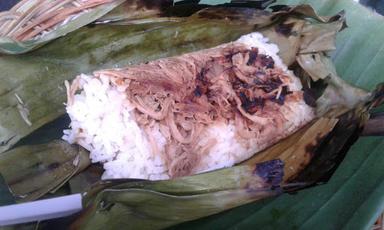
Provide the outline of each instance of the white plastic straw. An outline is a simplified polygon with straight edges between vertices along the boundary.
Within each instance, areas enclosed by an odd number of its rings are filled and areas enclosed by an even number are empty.
[[[82,210],[82,199],[81,194],[72,194],[74,195],[63,196],[56,198],[54,198],[24,203],[5,206],[0,206],[0,226],[4,226],[8,225],[24,223],[57,218],[67,216]]]

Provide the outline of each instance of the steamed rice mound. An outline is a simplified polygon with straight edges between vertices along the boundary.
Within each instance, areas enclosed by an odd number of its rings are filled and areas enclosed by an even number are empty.
[[[125,68],[98,71],[90,75],[80,75],[70,84],[66,83],[68,96],[67,111],[71,119],[70,129],[64,131],[63,139],[71,143],[77,143],[90,151],[91,162],[101,162],[105,170],[102,178],[140,178],[154,180],[166,179],[199,173],[225,167],[229,167],[246,159],[292,133],[313,119],[314,115],[313,109],[304,102],[301,82],[282,62],[278,56],[278,46],[269,43],[259,32],[241,36],[239,40],[210,49],[195,52],[176,57],[162,59],[139,65]]]

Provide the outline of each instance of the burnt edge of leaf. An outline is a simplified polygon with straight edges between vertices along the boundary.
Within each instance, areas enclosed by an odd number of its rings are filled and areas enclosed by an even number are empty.
[[[287,5],[280,4],[278,5],[269,6],[268,8],[272,10],[272,12],[283,11],[288,11],[292,8]]]
[[[372,98],[369,103],[372,106],[369,106],[374,108],[379,106],[383,104],[384,104],[384,83],[381,83],[377,85],[375,90],[374,90],[372,94]]]
[[[304,88],[303,91],[303,98],[305,103],[310,106],[314,108],[316,107],[316,100],[317,100],[312,89],[308,88]]]
[[[312,153],[313,157],[309,165],[304,169],[300,173],[297,177],[289,182],[308,182],[312,183],[308,187],[315,185],[320,182],[327,182],[331,177],[345,157],[352,144],[356,142],[362,129],[360,126],[360,118],[353,115],[353,113],[348,113],[341,116],[339,120],[332,132],[325,136],[313,151]]]
[[[167,17],[174,16],[183,17],[190,16],[195,13],[202,10],[207,9],[217,10],[219,8],[225,8],[228,10],[235,8],[239,8],[245,12],[244,10],[253,10],[257,9],[259,10],[263,10],[271,4],[275,2],[275,0],[270,0],[248,1],[241,1],[233,0],[230,2],[216,5],[202,4],[201,5],[200,0],[183,0],[181,1],[173,2],[173,5],[171,7],[167,7],[167,1],[165,1],[164,6],[163,12],[164,12],[162,16],[169,16]],[[244,13],[239,12],[239,17],[245,19],[248,17],[252,17],[252,15],[248,15],[248,16]],[[219,13],[211,19],[223,19],[224,17]],[[199,13],[199,17],[205,18],[206,15],[203,15]],[[208,18],[212,16],[212,14],[208,14]],[[258,12],[263,14],[263,11]]]
[[[292,34],[292,30],[294,26],[295,23],[285,23],[284,22],[277,24],[277,26],[275,27],[275,31],[279,34],[283,35],[287,37],[291,35]]]
[[[214,7],[208,7],[201,10],[197,13],[197,14],[199,18],[224,20],[237,21],[242,21],[246,23],[247,19],[254,18],[256,14],[257,15],[267,15],[270,13],[262,11],[256,8],[234,7],[235,6],[228,7],[220,6],[216,6]]]
[[[284,165],[283,161],[279,159],[274,159],[276,160],[272,160],[256,164],[255,171],[254,169],[254,174],[258,176],[263,179],[264,182],[272,186],[272,187],[276,187],[279,186],[283,179],[284,175]]]
[[[318,146],[322,144],[325,139],[326,139],[327,135],[322,135],[318,134],[316,138],[314,143],[311,143],[305,146],[305,150],[306,154],[309,154],[311,159],[315,156]]]

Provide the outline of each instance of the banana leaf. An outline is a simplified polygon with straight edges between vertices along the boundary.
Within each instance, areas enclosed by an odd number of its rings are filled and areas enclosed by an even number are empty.
[[[138,21],[145,20],[149,19],[150,21],[158,17],[162,17],[166,16],[165,11],[174,3],[169,0],[149,0],[145,1],[137,0],[125,0],[123,3],[116,7],[105,15],[94,21],[97,23],[107,23],[117,21],[125,20],[130,21],[133,23],[137,23]]]
[[[274,158],[279,159],[285,162],[284,177],[284,181],[288,182],[300,176],[303,169],[306,168],[315,155],[314,150],[331,132],[339,121],[337,118],[326,118],[322,117],[309,124],[284,140],[259,153],[242,163],[246,165],[253,164]],[[313,148],[309,147],[313,146]]]
[[[19,54],[28,52],[39,47],[52,40],[65,35],[81,27],[90,23],[103,16],[120,4],[125,0],[115,0],[108,3],[100,5],[90,9],[86,12],[84,12],[76,18],[62,25],[57,26],[54,30],[46,34],[21,41],[6,35],[0,37],[0,53],[11,54]],[[19,12],[22,16],[28,12],[33,12],[33,6],[31,9],[24,7],[23,11]],[[3,22],[7,22],[7,20],[2,20]],[[15,25],[12,29],[16,29]],[[22,23],[22,20],[19,22],[17,23]],[[14,12],[10,12],[11,14]]]
[[[272,0],[253,0],[240,1],[235,0],[221,1],[216,2],[187,0],[148,0],[144,1],[138,0],[126,0],[126,1],[104,16],[96,20],[96,23],[102,23],[119,22],[124,21],[131,24],[142,23],[153,21],[166,21],[168,17],[187,17],[200,10],[213,5],[227,7],[246,7],[258,9],[264,9],[274,1]],[[132,12],[131,8],[135,8],[137,12]]]
[[[360,137],[350,150],[327,184],[300,191],[293,195],[285,194],[276,198],[237,208],[224,213],[174,227],[174,229],[299,229],[370,229],[378,217],[384,210],[384,197],[382,192],[384,188],[384,176],[382,168],[383,164],[384,141],[382,137]],[[336,45],[337,49],[331,55],[340,76],[347,81],[366,89],[371,90],[379,83],[384,81],[383,71],[384,55],[382,42],[384,38],[384,20],[382,16],[370,11],[352,0],[292,1],[279,1],[278,4],[298,4],[305,3],[310,4],[322,15],[333,14],[345,10],[348,27],[338,35]]]
[[[71,194],[80,193],[90,190],[92,186],[93,185],[98,182],[99,182],[104,170],[103,171],[102,165],[98,164],[92,164],[87,168],[80,173],[71,178],[68,182],[70,188],[70,192]]]
[[[89,166],[90,162],[87,152],[78,146],[72,146],[63,141],[56,141],[46,144],[28,146],[27,145],[13,149],[0,155],[0,172],[9,188],[14,198],[19,202],[37,199],[49,192],[61,187],[64,184],[74,175]]]
[[[83,200],[85,209],[72,226],[77,229],[118,229],[128,224],[132,229],[162,229],[168,226],[220,212],[229,208],[281,193],[280,185],[283,175],[283,162],[278,159],[266,162],[233,167],[212,172],[168,181],[120,180],[105,181],[87,192]]]

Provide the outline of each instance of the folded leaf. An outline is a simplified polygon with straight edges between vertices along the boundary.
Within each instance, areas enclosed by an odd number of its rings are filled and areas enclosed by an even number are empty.
[[[175,180],[165,181],[136,181],[112,180],[104,183],[104,189],[100,192],[86,193],[85,202],[86,208],[72,226],[72,228],[89,229],[118,229],[124,226],[129,226],[134,229],[161,229],[182,222],[221,212],[230,208],[267,197],[276,195],[280,193],[278,187],[283,177],[283,165],[281,161],[276,160],[253,165],[239,166]],[[223,178],[218,181],[212,179]]]
[[[56,141],[48,144],[35,145],[31,146],[24,146],[13,149],[0,155],[0,172],[13,195],[18,202],[28,201],[37,199],[45,194],[58,188],[74,175],[87,167],[90,163],[89,157],[87,152],[77,146],[72,146],[63,141]]]
[[[172,6],[173,2],[172,0],[145,0],[147,1],[139,0],[126,0],[121,4],[105,15],[97,19],[95,23],[105,23],[125,20],[126,21],[140,20],[148,18],[149,19],[153,19],[158,17],[165,16],[165,10],[171,6]]]
[[[318,115],[322,115],[331,109],[334,108],[343,106],[349,109],[356,107],[358,104],[363,102],[369,99],[370,95],[369,93],[361,89],[352,86],[345,81],[339,77],[333,64],[330,58],[323,53],[310,53],[306,54],[300,54],[297,58],[298,63],[306,73],[310,76],[313,81],[317,81],[321,78],[327,85],[325,90],[321,96],[317,101],[317,105],[316,109]]]

